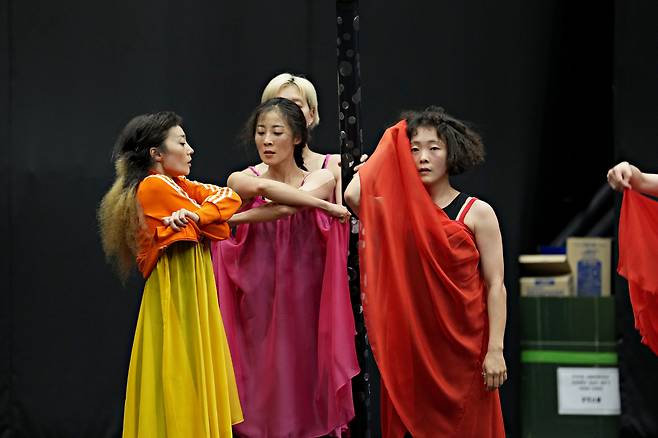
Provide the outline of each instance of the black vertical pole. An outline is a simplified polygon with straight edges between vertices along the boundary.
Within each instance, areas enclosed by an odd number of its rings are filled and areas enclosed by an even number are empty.
[[[353,168],[359,161],[362,154],[361,103],[361,81],[359,55],[359,23],[358,0],[337,0],[336,8],[337,14],[337,62],[338,112],[342,175],[342,188],[346,188],[353,175]],[[363,313],[361,302],[359,264],[357,244],[359,224],[357,219],[353,217],[351,221],[351,230],[348,263],[351,301],[356,325],[356,348],[361,372],[352,382],[356,417],[350,424],[351,438],[374,437],[379,435],[371,425],[380,421],[378,415],[372,415],[373,407],[373,389],[371,383],[372,356],[368,349]]]
[[[353,174],[353,166],[358,164],[362,149],[361,110],[361,82],[358,39],[359,31],[358,0],[337,0],[337,67],[339,126],[342,162],[342,177],[344,183],[348,183]]]

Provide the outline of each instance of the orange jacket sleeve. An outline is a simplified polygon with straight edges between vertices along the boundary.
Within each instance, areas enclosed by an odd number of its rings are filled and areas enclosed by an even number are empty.
[[[137,198],[142,209],[147,227],[152,232],[149,237],[156,248],[161,249],[178,240],[198,240],[201,231],[190,220],[190,224],[179,231],[175,231],[171,227],[165,226],[162,219],[183,208],[193,211],[199,208],[172,179],[162,175],[150,175],[141,182],[137,191]]]
[[[197,208],[193,210],[199,217],[198,225],[202,233],[213,239],[218,240],[224,239],[228,237],[230,233],[229,227],[225,223],[240,207],[242,201],[238,194],[230,188],[207,184],[189,180],[183,177],[179,177],[179,182],[184,191],[198,204]]]
[[[230,234],[230,229],[225,222],[239,207],[241,203],[239,196],[229,189],[231,193],[223,192],[221,188],[190,181],[183,178],[172,179],[164,175],[150,175],[141,182],[137,192],[137,196],[143,211],[149,229],[156,229],[153,237],[157,246],[161,248],[174,241],[181,240],[197,240],[202,234],[216,240],[227,238]],[[198,224],[190,221],[188,225],[180,230],[176,231],[162,223],[162,219],[183,208],[195,212],[200,218]]]

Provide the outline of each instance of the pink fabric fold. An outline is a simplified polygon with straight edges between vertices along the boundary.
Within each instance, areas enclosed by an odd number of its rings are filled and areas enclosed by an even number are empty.
[[[241,437],[315,437],[338,433],[354,416],[351,380],[359,371],[354,342],[355,329],[348,287],[347,270],[348,226],[316,209],[305,209],[289,217],[271,222],[238,226],[235,237],[212,245],[213,261],[218,289],[220,308],[226,329],[245,419],[235,430]],[[259,198],[247,205],[245,209],[258,207],[265,202]]]

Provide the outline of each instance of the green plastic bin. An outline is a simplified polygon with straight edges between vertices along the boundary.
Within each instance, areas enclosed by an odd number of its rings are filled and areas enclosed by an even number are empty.
[[[522,437],[527,438],[596,438],[617,437],[619,416],[611,415],[558,415],[557,367],[617,367],[614,319],[614,301],[612,297],[521,297],[521,389]]]

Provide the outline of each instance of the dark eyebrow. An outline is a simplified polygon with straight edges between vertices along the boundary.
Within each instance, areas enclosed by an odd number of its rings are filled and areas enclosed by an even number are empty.
[[[285,128],[285,126],[283,125],[273,125],[270,127],[275,128]],[[266,128],[266,126],[262,124],[257,125],[257,128]]]
[[[437,143],[441,143],[441,140],[439,139],[429,139],[431,140],[421,141],[417,140],[409,142],[412,144],[422,144]]]

